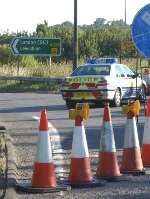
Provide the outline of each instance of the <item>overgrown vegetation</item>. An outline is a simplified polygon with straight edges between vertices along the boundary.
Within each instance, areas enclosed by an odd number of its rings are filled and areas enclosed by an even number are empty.
[[[61,85],[57,81],[53,81],[41,83],[35,82],[30,82],[24,81],[26,82],[14,81],[0,81],[0,90],[1,94],[3,92],[34,92],[32,91],[37,92],[49,92],[58,93]]]
[[[90,57],[107,57],[105,56],[117,57],[121,60],[124,58],[132,58],[137,56],[137,53],[131,38],[131,34],[130,25],[125,24],[123,20],[113,21],[107,21],[103,18],[98,18],[93,24],[80,26],[78,28],[78,33],[79,51],[78,55],[79,59],[79,62],[83,62]],[[63,63],[63,64],[68,65],[68,63],[72,62],[73,56],[73,24],[67,21],[63,23],[52,26],[48,26],[48,24],[45,20],[43,24],[37,24],[36,30],[32,34],[24,31],[17,33],[11,33],[7,32],[0,35],[0,66],[9,65],[11,70],[12,67],[18,66],[17,74],[19,72],[28,71],[28,67],[32,67],[34,72],[32,75],[46,75],[43,72],[39,71],[39,74],[34,69],[37,67],[42,67],[44,68],[49,67],[49,57],[38,57],[26,56],[17,57],[13,55],[10,49],[9,45],[12,39],[17,36],[22,37],[26,36],[27,37],[42,37],[61,38],[62,44],[62,55],[59,57],[52,57],[52,63],[56,64],[59,71],[59,65]],[[48,71],[47,76],[54,74]],[[57,72],[60,74],[60,71]]]
[[[67,21],[63,23],[52,26],[48,25],[47,21],[45,21],[41,24],[37,24],[36,30],[32,34],[25,31],[14,33],[4,32],[0,34],[0,75],[21,76],[34,77],[63,77],[68,75],[72,72],[73,50],[73,25],[71,22]],[[123,20],[113,21],[107,21],[103,18],[97,18],[93,24],[80,26],[78,28],[78,45],[79,53],[78,51],[79,64],[84,63],[88,58],[93,57],[117,57],[121,63],[127,64],[128,66],[134,70],[137,64],[137,52],[132,41],[131,34],[130,25],[125,24]],[[14,37],[40,37],[61,38],[62,43],[61,46],[62,47],[61,51],[62,53],[60,57],[52,57],[51,62],[50,61],[50,57],[16,56],[12,54],[10,47],[10,43]],[[1,81],[0,87],[0,91],[11,91],[15,90],[19,91],[42,90],[55,90],[55,91],[59,90],[59,85],[56,83],[41,83],[21,82],[23,83],[12,81]],[[138,65],[147,66],[148,62],[142,55],[138,55]]]
[[[72,69],[72,65],[71,63],[66,65],[64,64],[61,65],[53,64],[50,66],[51,65],[40,64],[33,66],[29,66],[31,65],[24,66],[21,64],[18,65],[20,66],[14,65],[1,65],[0,68],[0,75],[4,75],[15,76],[20,75],[18,76],[35,77],[63,77],[71,73]]]

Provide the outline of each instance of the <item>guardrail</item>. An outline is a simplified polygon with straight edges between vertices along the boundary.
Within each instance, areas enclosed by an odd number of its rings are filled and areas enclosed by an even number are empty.
[[[42,77],[31,77],[17,76],[0,76],[0,80],[11,80],[20,81],[24,81],[39,82],[45,82],[54,81],[60,83],[63,81],[63,78],[56,78]]]

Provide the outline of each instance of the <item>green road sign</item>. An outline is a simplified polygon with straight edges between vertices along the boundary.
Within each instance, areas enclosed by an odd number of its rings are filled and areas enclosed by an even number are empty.
[[[13,39],[10,45],[12,50],[15,55],[27,55],[44,56],[60,56],[61,54],[61,40],[58,38],[44,38],[26,37],[17,37]]]

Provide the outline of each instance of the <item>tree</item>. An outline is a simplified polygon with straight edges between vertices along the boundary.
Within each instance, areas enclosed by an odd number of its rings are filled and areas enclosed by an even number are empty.
[[[117,27],[122,26],[126,26],[125,22],[121,19],[119,20],[114,20],[109,22],[110,25],[113,26],[119,26]]]
[[[4,45],[0,45],[0,63],[3,64],[7,64],[12,63],[15,59],[16,61],[16,57],[12,55],[12,53],[8,45],[6,44]]]
[[[94,23],[95,26],[100,27],[105,25],[106,19],[102,18],[97,18],[95,22]]]
[[[49,34],[49,30],[48,23],[45,19],[43,24],[38,24],[36,28],[36,32],[37,36],[47,36]]]
[[[73,26],[73,25],[70,21],[66,21],[61,24],[63,27],[67,27],[72,28]]]

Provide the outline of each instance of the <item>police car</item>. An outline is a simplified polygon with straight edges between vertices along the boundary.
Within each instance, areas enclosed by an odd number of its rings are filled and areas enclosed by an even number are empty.
[[[120,106],[121,102],[129,99],[138,97],[143,98],[145,94],[146,85],[145,81],[140,78],[140,77],[135,75],[130,68],[123,64],[118,63],[117,59],[113,58],[101,58],[97,59],[92,59],[88,60],[86,64],[77,67],[69,77],[66,77],[62,85],[61,91],[63,99],[66,101],[68,108],[74,107],[77,102],[86,102],[98,104],[104,102],[108,101],[112,102],[116,106]]]

